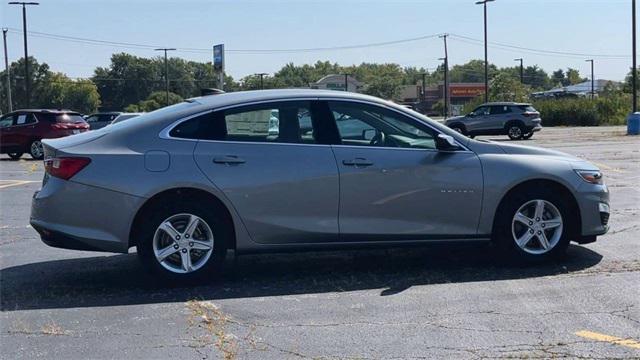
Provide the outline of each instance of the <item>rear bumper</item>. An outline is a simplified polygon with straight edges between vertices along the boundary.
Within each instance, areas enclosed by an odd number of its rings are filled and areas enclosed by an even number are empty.
[[[32,200],[30,223],[47,245],[70,249],[127,253],[128,250],[130,226],[135,213],[145,199],[121,193],[51,177],[41,191],[35,193]]]

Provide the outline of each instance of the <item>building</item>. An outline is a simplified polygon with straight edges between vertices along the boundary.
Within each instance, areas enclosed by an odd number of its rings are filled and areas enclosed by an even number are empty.
[[[531,98],[553,98],[576,97],[585,97],[590,96],[592,89],[592,83],[590,80],[577,84],[571,85],[564,87],[558,87],[550,90],[531,94]],[[603,92],[607,85],[612,84],[615,86],[621,85],[617,82],[601,79],[596,79],[593,84],[595,95]]]
[[[324,77],[314,83],[309,84],[309,87],[313,89],[321,89],[332,90],[345,91],[345,75],[341,74],[332,74]],[[363,87],[365,85],[354,78],[350,76],[346,76],[347,87],[347,91],[352,92],[359,92]]]
[[[399,99],[402,103],[414,105],[421,112],[432,115],[442,115],[442,110],[436,104],[441,101],[444,102],[444,96],[445,92],[443,83],[437,84],[439,85],[426,87],[423,95],[421,85],[411,85],[403,87]],[[453,115],[459,114],[466,103],[485,93],[485,88],[483,83],[453,83],[449,85],[450,114]]]

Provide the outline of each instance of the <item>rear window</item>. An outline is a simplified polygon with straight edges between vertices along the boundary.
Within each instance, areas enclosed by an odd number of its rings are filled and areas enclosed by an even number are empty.
[[[84,118],[79,114],[75,113],[65,113],[61,114],[56,114],[55,117],[55,121],[58,123],[73,123],[84,122]]]
[[[533,106],[529,105],[522,105],[518,106],[519,109],[525,112],[537,112],[537,111]]]

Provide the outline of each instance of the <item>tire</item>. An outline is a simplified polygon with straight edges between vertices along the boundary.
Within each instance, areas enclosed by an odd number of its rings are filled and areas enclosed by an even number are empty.
[[[524,134],[525,134],[525,130],[522,124],[513,122],[514,123],[509,123],[506,127],[507,134],[511,140],[517,140],[522,139]]]
[[[23,153],[21,152],[18,152],[14,153],[8,153],[7,155],[13,160],[18,160],[22,157]]]
[[[467,134],[465,127],[461,125],[457,124],[453,125],[450,128],[464,135],[468,135]]]
[[[137,248],[138,256],[144,267],[157,279],[164,280],[171,285],[198,282],[213,278],[221,272],[232,232],[230,222],[225,220],[225,216],[219,212],[193,202],[189,198],[188,202],[171,201],[155,208],[149,220],[144,222]],[[166,222],[172,224],[177,236],[170,236],[166,229]],[[194,216],[198,221],[192,231],[187,228]],[[189,265],[185,266],[186,255],[189,257]],[[205,244],[209,244],[213,247],[206,251]],[[160,256],[167,256],[164,260],[160,260]],[[186,269],[190,264],[191,270]]]
[[[525,190],[511,195],[503,201],[496,214],[493,232],[493,240],[505,260],[529,263],[543,261],[553,258],[558,258],[564,255],[569,244],[571,234],[575,233],[576,225],[575,212],[567,199],[552,191],[540,189],[525,189]],[[536,212],[539,202],[543,202],[543,211],[541,216]],[[543,246],[542,234],[546,240],[547,247]],[[517,214],[526,215],[522,217]],[[554,225],[559,222],[558,226]]]
[[[44,153],[42,144],[41,140],[35,140],[30,144],[29,148],[29,152],[32,158],[38,160],[40,160],[44,158]]]

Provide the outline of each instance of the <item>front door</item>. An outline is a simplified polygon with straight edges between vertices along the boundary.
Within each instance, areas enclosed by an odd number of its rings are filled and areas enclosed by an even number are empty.
[[[11,150],[16,144],[14,135],[13,130],[14,114],[8,114],[0,117],[0,151],[5,152],[11,151]]]
[[[198,141],[194,154],[197,164],[214,185],[223,191],[238,213],[254,241],[265,244],[274,244],[334,242],[338,240],[338,207],[339,195],[338,172],[331,146],[318,139],[317,123],[309,101],[283,101],[235,108],[212,113],[212,122],[219,125],[211,141]]]
[[[341,137],[340,144],[333,146],[340,174],[340,210],[339,221],[341,241],[448,239],[476,236],[481,206],[483,186],[480,162],[474,152],[464,150],[449,152],[437,151],[434,139],[437,132],[428,126],[394,110],[376,105],[344,101],[329,101],[328,105],[335,120]]]

